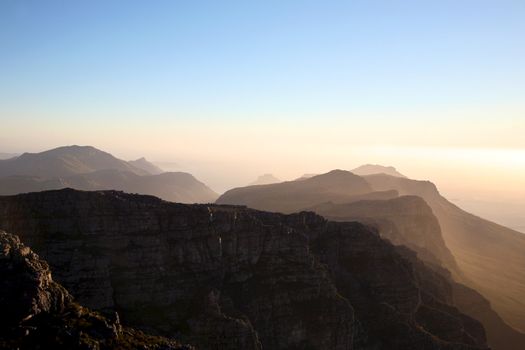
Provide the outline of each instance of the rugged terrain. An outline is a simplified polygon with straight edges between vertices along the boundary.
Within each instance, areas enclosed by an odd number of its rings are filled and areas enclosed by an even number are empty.
[[[55,277],[82,304],[95,309],[119,313],[122,323],[152,333],[179,339],[203,349],[435,349],[487,349],[483,325],[459,311],[454,300],[452,283],[420,263],[413,252],[395,247],[361,224],[329,222],[310,212],[288,215],[269,213],[233,206],[170,204],[154,197],[124,194],[116,191],[92,192],[63,190],[4,197],[0,197],[0,228],[15,232],[49,262]]]
[[[418,195],[426,201],[439,221],[445,243],[454,255],[459,266],[467,278],[466,283],[480,292],[489,299],[495,310],[510,324],[525,333],[525,235],[466,212],[450,202],[440,194],[435,185],[428,181],[419,181],[384,175],[371,175],[363,177],[376,191],[395,190],[402,195]]]
[[[183,346],[176,341],[147,335],[139,331],[122,326],[116,313],[111,318],[89,310],[74,302],[72,296],[60,285],[53,281],[48,264],[21,242],[17,236],[0,231],[0,291],[0,310],[0,349],[136,349],[191,350],[190,346]]]
[[[245,205],[259,209],[287,213],[308,209],[336,221],[357,220],[376,227],[381,236],[395,244],[409,247],[415,251],[420,259],[446,277],[450,270],[455,281],[465,284],[489,298],[497,313],[492,308],[491,304],[478,293],[471,293],[468,298],[461,298],[465,303],[463,311],[485,323],[490,346],[496,349],[519,349],[525,346],[525,335],[505,324],[510,323],[519,329],[519,324],[512,323],[513,319],[523,317],[524,311],[520,309],[525,291],[521,286],[525,249],[522,243],[523,235],[509,233],[503,228],[464,212],[441,197],[432,183],[381,174],[360,177],[346,171],[335,170],[325,174],[298,181],[264,186],[253,186],[230,190],[218,199],[216,203]],[[504,265],[501,261],[508,261],[508,269]],[[346,192],[341,190],[346,185]],[[498,314],[504,317],[504,322]]]

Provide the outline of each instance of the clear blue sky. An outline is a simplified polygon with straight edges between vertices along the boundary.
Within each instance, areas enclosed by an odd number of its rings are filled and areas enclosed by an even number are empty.
[[[525,1],[476,0],[402,1],[389,0],[333,1],[54,1],[1,0],[0,8],[0,118],[77,118],[128,118],[132,115],[160,116],[169,112],[170,118],[260,118],[302,117],[306,114],[325,114],[369,110],[439,109],[457,106],[523,106],[525,86]]]
[[[0,152],[40,151],[66,144],[89,144],[128,159],[144,156],[154,160],[172,160],[218,190],[247,183],[261,173],[272,172],[283,179],[340,168],[350,169],[366,162],[392,164],[408,175],[452,185],[470,184],[476,191],[499,190],[504,183],[512,190],[525,187],[525,0],[431,0],[289,1],[285,0],[197,1],[0,0]]]

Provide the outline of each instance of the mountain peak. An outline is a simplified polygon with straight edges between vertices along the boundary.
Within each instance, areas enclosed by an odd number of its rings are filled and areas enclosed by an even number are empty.
[[[149,172],[141,168],[117,158],[109,153],[100,150],[92,146],[88,146],[71,145],[69,146],[63,146],[37,153],[24,153],[19,157],[6,161],[2,161],[3,166],[0,167],[0,176],[23,175],[37,176],[45,179],[60,177],[64,177],[77,174],[84,174],[101,170],[109,169],[113,169],[131,172],[140,175],[147,175]]]
[[[138,159],[133,161],[129,161],[128,163],[151,174],[156,175],[160,174],[164,172],[165,171],[154,164],[148,161],[145,157],[142,157]]]
[[[263,185],[277,183],[281,182],[281,180],[276,177],[272,174],[271,173],[267,173],[262,175],[261,175],[254,181],[249,184],[250,186],[257,185]]]
[[[385,174],[397,177],[406,178],[406,176],[397,171],[395,167],[391,166],[386,166],[375,164],[366,164],[358,167],[352,170],[351,172],[357,175],[362,176],[376,174]]]

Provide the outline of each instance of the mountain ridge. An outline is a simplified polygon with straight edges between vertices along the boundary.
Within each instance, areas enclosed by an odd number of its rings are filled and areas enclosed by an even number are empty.
[[[363,225],[355,222],[330,222],[310,211],[288,215],[258,211],[240,206],[189,205],[166,202],[152,196],[132,195],[116,191],[82,192],[71,190],[59,190],[4,197],[0,197],[0,228],[16,232],[49,262],[57,279],[82,303],[91,307],[118,311],[124,323],[143,329],[152,329],[162,334],[178,334],[180,340],[205,349],[214,349],[220,340],[223,347],[235,349],[259,349],[263,348],[280,349],[366,349],[370,348],[395,350],[448,349],[487,349],[485,333],[481,324],[458,310],[452,298],[450,282],[435,275],[423,265],[417,267],[400,250]]]
[[[8,195],[12,194],[57,189],[69,187],[81,190],[109,190],[114,189],[134,193],[149,194],[159,196],[165,200],[189,203],[213,202],[219,195],[190,174],[182,172],[165,172],[157,166],[143,158],[128,162],[117,158],[109,153],[99,150],[91,146],[62,146],[61,147],[38,153],[24,153],[19,157],[7,160],[0,160],[0,194]]]

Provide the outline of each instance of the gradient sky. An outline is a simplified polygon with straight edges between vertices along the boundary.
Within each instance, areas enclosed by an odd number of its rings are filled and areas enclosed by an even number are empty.
[[[507,196],[525,194],[525,0],[356,1],[51,1],[1,0],[0,7],[0,152],[38,151],[66,144],[89,144],[128,159],[145,155],[148,159],[178,162],[182,170],[191,171],[219,191],[248,182],[260,173],[272,172],[284,179],[337,168],[349,169],[366,162],[392,164],[412,177],[432,179],[453,195],[463,191],[486,194],[505,191]]]

